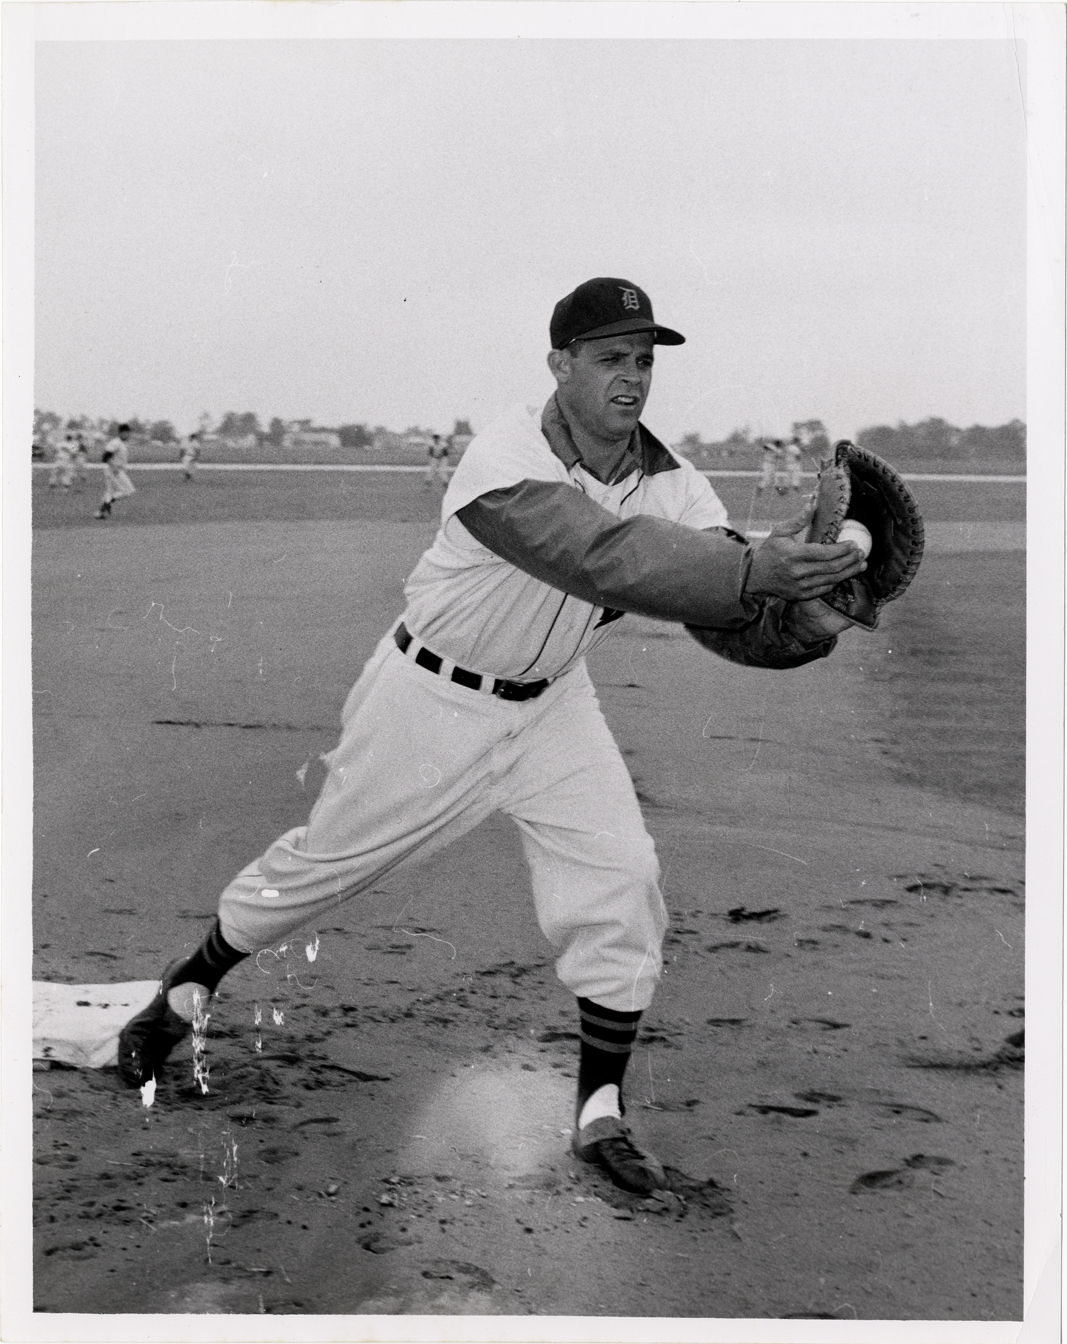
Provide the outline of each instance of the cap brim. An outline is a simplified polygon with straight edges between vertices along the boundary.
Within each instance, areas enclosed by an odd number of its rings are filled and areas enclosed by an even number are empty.
[[[635,334],[643,332],[653,332],[655,344],[672,345],[679,345],[685,342],[685,337],[676,331],[640,318],[630,318],[591,330],[573,338],[572,341],[583,341],[625,334]]]

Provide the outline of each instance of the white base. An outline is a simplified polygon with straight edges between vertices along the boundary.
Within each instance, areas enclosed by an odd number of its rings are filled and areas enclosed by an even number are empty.
[[[148,1005],[158,992],[160,981],[156,980],[99,985],[72,985],[44,982],[33,982],[33,1059],[54,1061],[81,1067],[99,1068],[117,1063],[117,1044],[120,1030],[130,1018]]]

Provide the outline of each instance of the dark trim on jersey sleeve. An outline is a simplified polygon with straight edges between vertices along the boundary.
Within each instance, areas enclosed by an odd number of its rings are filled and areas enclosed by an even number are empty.
[[[459,509],[455,515],[481,545],[536,579],[594,605],[697,626],[728,628],[750,624],[760,613],[760,603],[743,595],[752,553],[746,542],[724,529],[700,530],[643,514],[622,520],[566,483],[525,480],[513,486],[490,491]]]

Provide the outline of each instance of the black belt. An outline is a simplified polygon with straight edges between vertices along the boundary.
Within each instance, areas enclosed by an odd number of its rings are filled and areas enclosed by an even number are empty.
[[[546,679],[525,683],[496,678],[483,677],[458,666],[453,666],[450,676],[451,681],[475,691],[484,691],[506,701],[523,701],[539,697],[551,683]],[[414,656],[415,663],[434,674],[440,674],[444,660],[421,644]],[[402,621],[394,630],[394,639],[401,652],[406,654],[413,642],[413,637]]]

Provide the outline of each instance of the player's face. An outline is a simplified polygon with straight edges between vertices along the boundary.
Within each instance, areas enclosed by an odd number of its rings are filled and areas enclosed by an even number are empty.
[[[565,353],[557,372],[561,396],[568,414],[593,438],[611,443],[627,440],[636,427],[649,393],[652,375],[654,342],[652,333],[646,332],[580,342]]]

